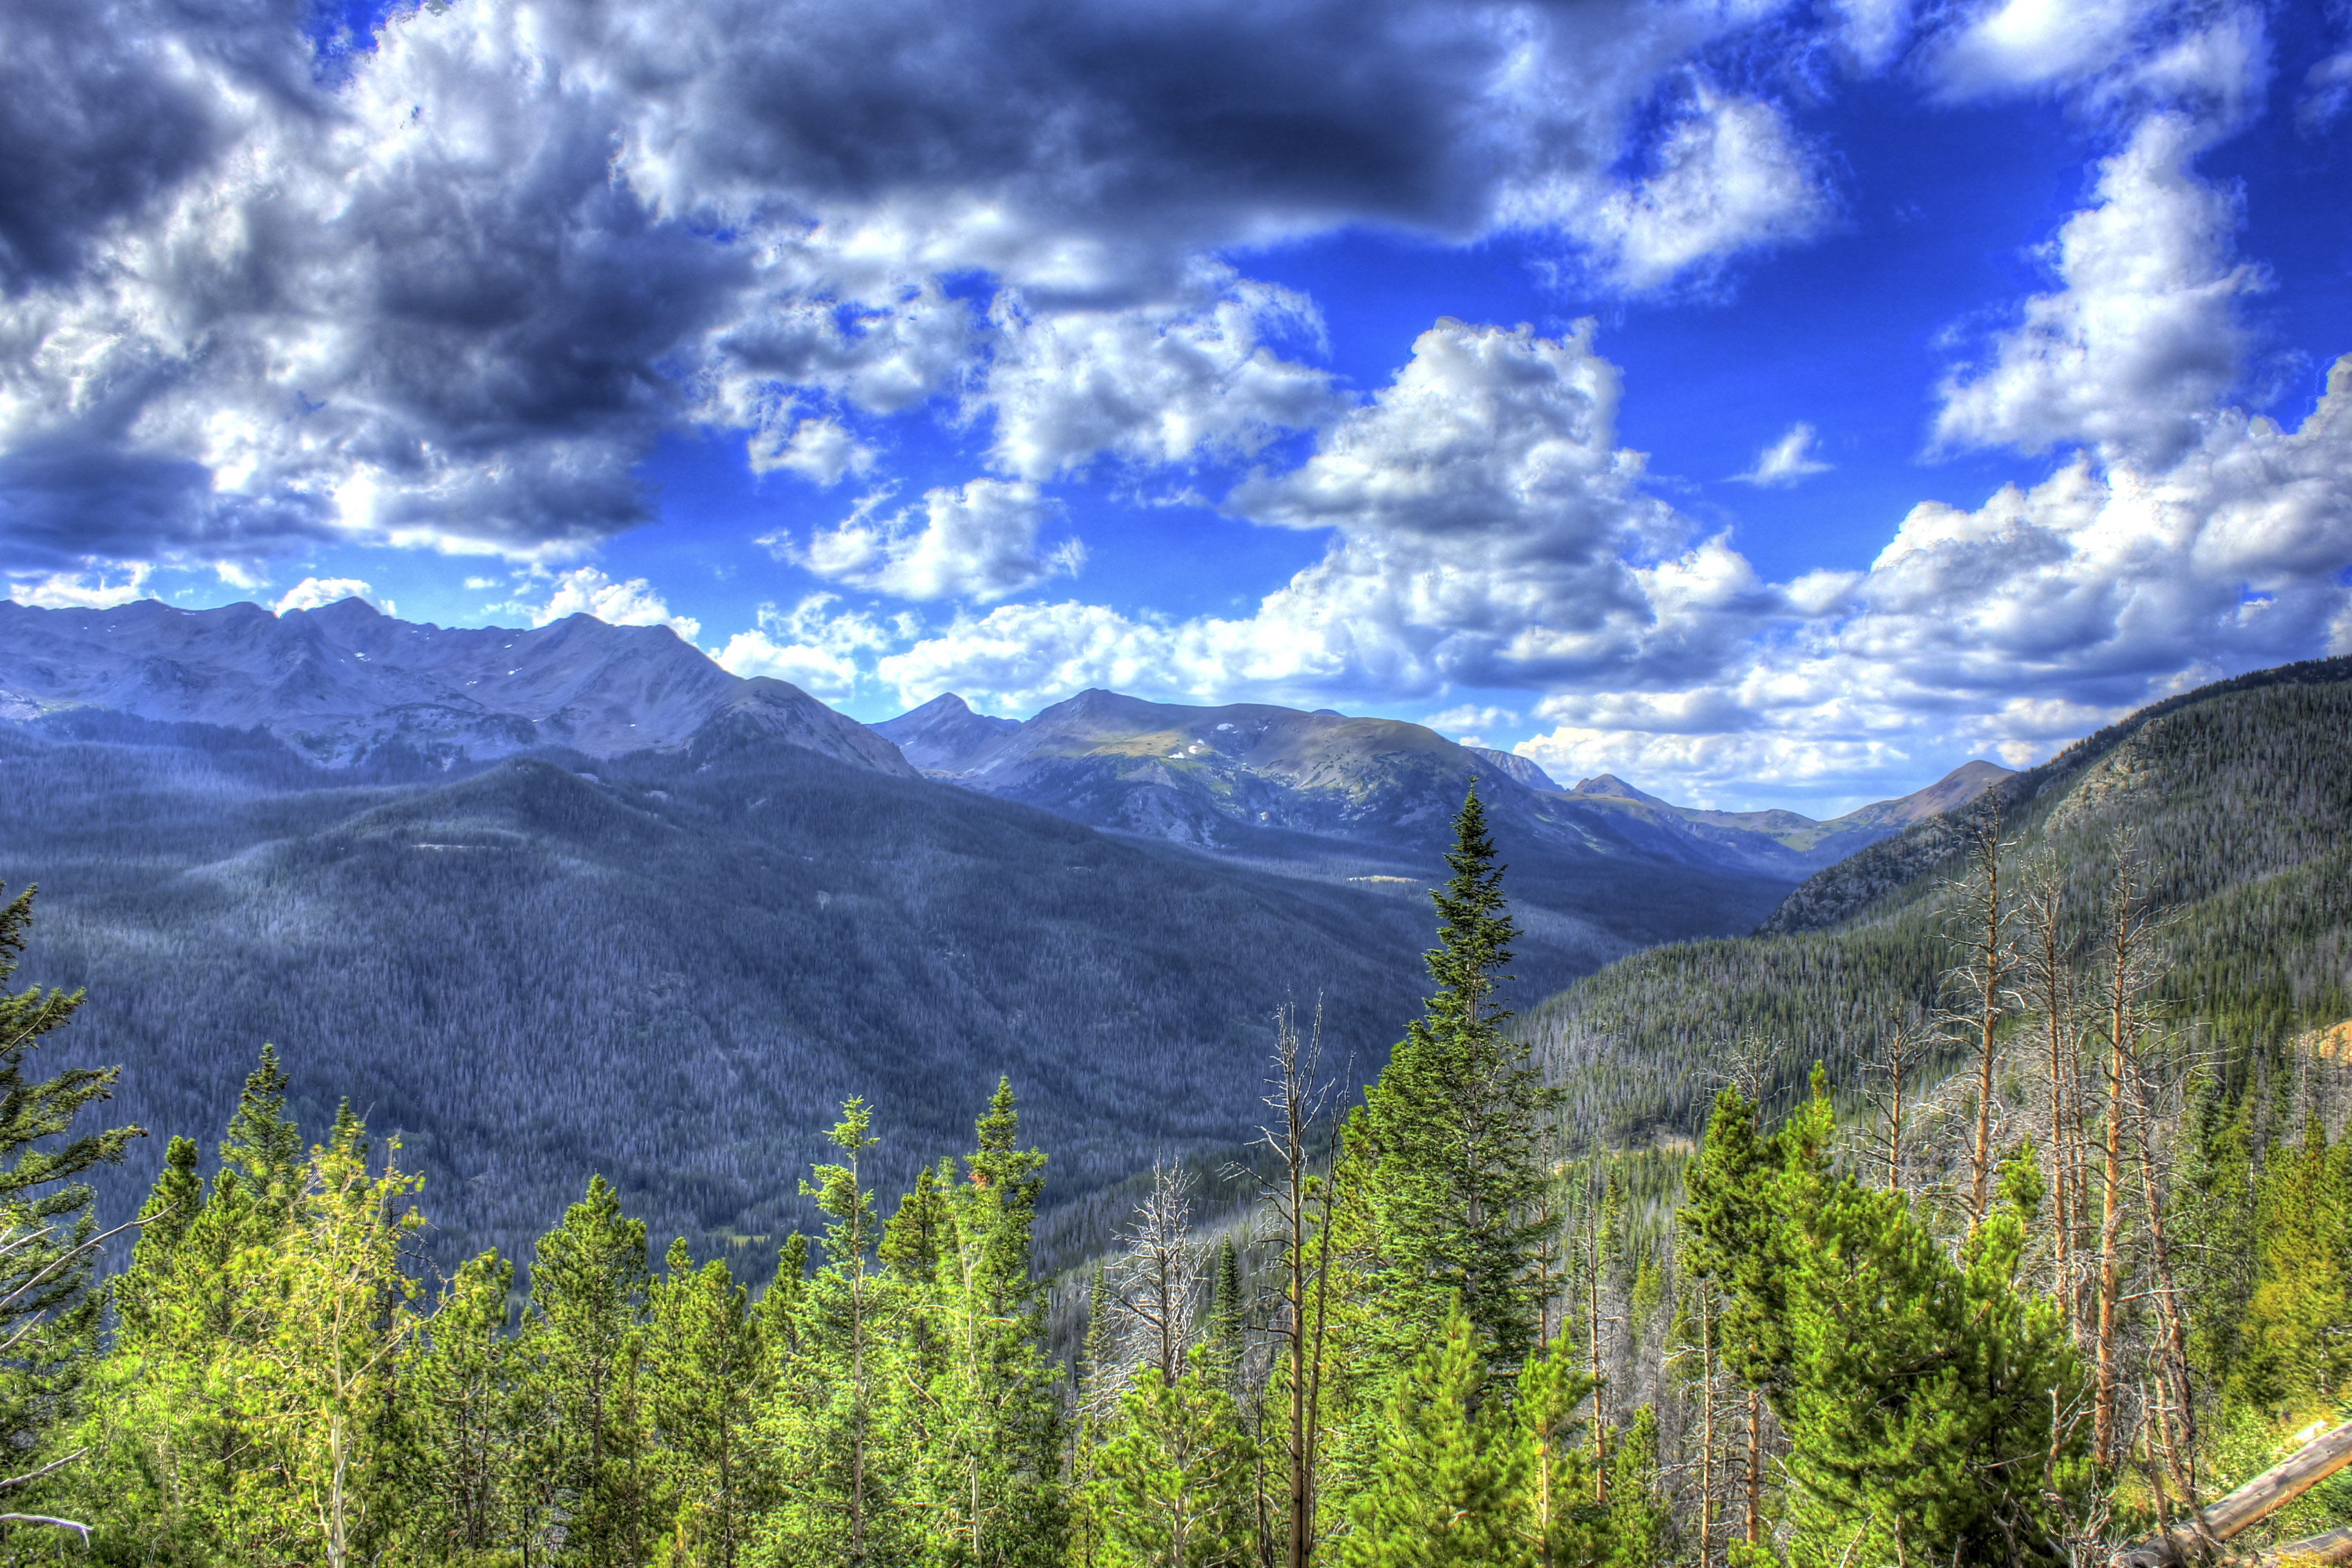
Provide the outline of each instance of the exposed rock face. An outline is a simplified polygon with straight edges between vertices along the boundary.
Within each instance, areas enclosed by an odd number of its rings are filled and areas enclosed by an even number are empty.
[[[988,743],[1022,727],[1018,721],[976,713],[961,696],[946,693],[903,715],[870,728],[896,744],[908,762],[927,773],[951,773]]]
[[[0,601],[0,716],[20,721],[67,708],[96,708],[152,720],[264,729],[315,762],[340,766],[404,750],[442,765],[556,745],[598,756],[685,745],[715,721],[749,724],[841,759],[894,773],[913,772],[887,742],[785,682],[739,679],[666,627],[614,626],[581,614],[537,629],[447,628],[397,620],[354,598],[279,616],[249,604],[191,612],[148,600],[107,610],[41,610]]]

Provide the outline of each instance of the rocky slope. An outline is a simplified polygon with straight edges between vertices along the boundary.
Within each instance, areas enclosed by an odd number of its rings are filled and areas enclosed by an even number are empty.
[[[21,720],[82,707],[155,720],[264,730],[305,757],[331,767],[406,759],[436,769],[556,745],[597,757],[684,743],[721,711],[838,760],[908,777],[914,772],[887,742],[784,682],[739,679],[666,627],[614,626],[580,614],[536,629],[448,628],[394,620],[355,598],[278,616],[250,604],[193,612],[146,600],[108,610],[36,609],[0,600],[0,718]]]

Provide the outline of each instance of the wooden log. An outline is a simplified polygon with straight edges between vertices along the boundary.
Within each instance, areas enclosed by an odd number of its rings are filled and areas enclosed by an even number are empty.
[[[2294,1542],[2283,1544],[2260,1555],[2255,1561],[2265,1568],[2315,1568],[2319,1565],[2352,1563],[2352,1528],[2343,1528]]]
[[[2312,1438],[2287,1458],[2203,1508],[2205,1521],[2215,1540],[2226,1542],[2352,1462],[2352,1423],[2345,1423]],[[2165,1568],[2196,1561],[2199,1545],[2193,1528],[2177,1525],[2168,1534],[2155,1536],[2119,1552],[2111,1561],[2115,1568]]]

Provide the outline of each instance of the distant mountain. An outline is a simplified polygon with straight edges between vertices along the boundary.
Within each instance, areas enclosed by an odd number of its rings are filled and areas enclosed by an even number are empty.
[[[1465,746],[1466,751],[1498,769],[1506,775],[1528,788],[1544,793],[1563,793],[1560,786],[1538,764],[1529,759],[1496,749],[1478,746]]]
[[[2119,829],[2135,834],[2157,899],[2172,910],[2159,994],[2172,1021],[2203,1050],[2285,1050],[2296,1032],[2328,1026],[2352,1014],[2352,984],[2343,957],[2352,947],[2352,658],[2265,670],[2168,699],[2077,742],[2039,767],[2013,773],[1978,763],[1914,796],[1865,808],[1846,817],[1909,825],[1806,880],[1753,936],[1698,941],[1635,954],[1580,981],[1521,1020],[1589,1131],[1615,1141],[1693,1132],[1720,1077],[1720,1052],[1751,1034],[1774,1047],[1775,1092],[1797,1093],[1813,1061],[1825,1061],[1843,1092],[1862,1088],[1862,1066],[1897,1021],[1931,1016],[1951,949],[1943,931],[1968,826],[1998,807],[2016,872],[2039,868],[2064,882],[2074,915],[2068,941],[2089,942]]]
[[[950,695],[875,727],[929,773],[978,791],[1034,805],[1094,826],[1168,839],[1215,853],[1278,859],[1389,854],[1423,862],[1441,846],[1446,824],[1470,779],[1483,778],[1490,808],[1556,858],[1587,862],[1664,861],[1672,878],[1696,869],[1797,880],[1927,814],[1963,801],[2004,770],[1975,762],[1927,790],[1822,824],[1791,812],[1722,813],[1675,806],[1605,773],[1565,791],[1532,760],[1490,748],[1459,746],[1419,724],[1251,704],[1196,709],[1093,690],[1045,710],[1025,723],[978,716]]]
[[[1018,721],[976,713],[960,695],[943,694],[917,709],[870,728],[896,744],[908,763],[926,773],[950,773],[992,741],[1021,729]]]
[[[397,620],[352,597],[317,610],[276,615],[249,604],[191,612],[147,599],[109,610],[37,609],[0,600],[0,718],[19,720],[79,708],[267,731],[303,756],[328,766],[407,762],[439,768],[558,745],[595,757],[683,744],[719,712],[843,762],[909,777],[915,770],[870,731],[782,681],[740,679],[665,627],[615,626],[580,614],[533,630],[447,628]]]

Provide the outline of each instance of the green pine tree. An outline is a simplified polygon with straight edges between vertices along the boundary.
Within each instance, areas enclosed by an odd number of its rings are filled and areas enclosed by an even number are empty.
[[[99,1165],[121,1162],[129,1141],[145,1132],[134,1125],[74,1135],[73,1124],[84,1108],[110,1098],[120,1068],[68,1068],[46,1079],[28,1075],[28,1056],[71,1019],[84,994],[32,987],[12,994],[6,990],[23,952],[36,889],[29,886],[0,908],[0,1450],[9,1455],[8,1471],[19,1475],[41,1468],[53,1440],[80,1416],[85,1382],[98,1353],[103,1293],[92,1288],[99,1243],[87,1173]],[[0,1510],[6,1510],[25,1495],[21,1485],[0,1494]]]
[[[1519,1568],[1538,1561],[1523,1526],[1528,1485],[1528,1450],[1510,1433],[1508,1407],[1482,1396],[1488,1377],[1481,1335],[1465,1309],[1457,1306],[1443,1319],[1440,1332],[1394,1384],[1382,1423],[1381,1447],[1367,1485],[1350,1505],[1350,1529],[1339,1546],[1338,1562],[1344,1568]]]
[[[614,1189],[599,1174],[557,1227],[539,1241],[530,1274],[530,1302],[519,1346],[526,1402],[533,1412],[519,1433],[527,1503],[544,1530],[560,1529],[566,1552],[586,1568],[640,1568],[651,1552],[646,1419],[640,1380],[649,1272],[645,1225],[624,1215]]]
[[[430,1561],[462,1560],[506,1544],[513,1521],[509,1475],[512,1457],[508,1441],[514,1415],[512,1342],[506,1332],[515,1267],[493,1249],[463,1263],[447,1282],[415,1349],[400,1394],[414,1424],[415,1460],[409,1537]]]
[[[903,1496],[906,1456],[891,1426],[892,1393],[903,1374],[905,1281],[872,1266],[880,1226],[877,1196],[866,1182],[867,1153],[875,1145],[870,1111],[861,1100],[851,1099],[827,1138],[842,1153],[842,1163],[817,1166],[815,1183],[801,1185],[828,1217],[824,1266],[808,1284],[799,1313],[800,1351],[785,1367],[769,1426],[793,1483],[766,1550],[772,1562],[862,1567],[904,1562],[910,1553],[909,1525]]]
[[[651,1286],[644,1382],[646,1406],[658,1443],[668,1527],[655,1559],[667,1568],[732,1568],[746,1561],[770,1500],[772,1457],[758,1431],[771,1389],[770,1361],[745,1292],[720,1258],[696,1270],[683,1237],[677,1239],[667,1256],[667,1277]]]
[[[1498,995],[1517,930],[1507,911],[1495,846],[1475,785],[1456,818],[1449,883],[1432,896],[1441,918],[1440,945],[1425,958],[1437,989],[1369,1093],[1356,1137],[1368,1166],[1366,1240],[1376,1260],[1370,1271],[1391,1363],[1397,1365],[1434,1334],[1457,1297],[1490,1361],[1514,1369],[1532,1347],[1538,1326],[1536,1259],[1544,1228],[1531,1213],[1546,1181],[1538,1133],[1543,1112],[1556,1101],[1529,1064],[1527,1047],[1503,1032],[1510,1015]]]
[[[2315,1116],[2309,1121],[2300,1148],[2276,1147],[2266,1163],[2256,1220],[2257,1268],[2252,1289],[2238,1331],[2240,1350],[2228,1390],[2234,1404],[2285,1416],[2332,1409],[2352,1374],[2352,1344],[2347,1344],[2344,1326],[2352,1321],[2352,1278],[2347,1278],[2346,1246],[2352,1212],[2345,1170],[2347,1142],[2330,1147]]]
[[[1123,1397],[1111,1437],[1099,1449],[1093,1500],[1105,1540],[1102,1562],[1137,1568],[1244,1568],[1254,1562],[1255,1453],[1226,1389],[1198,1365],[1171,1384],[1155,1367],[1147,1368]]]
[[[1002,1081],[976,1126],[978,1148],[965,1162],[965,1178],[950,1195],[950,1238],[942,1249],[934,1315],[941,1367],[932,1384],[936,1423],[925,1436],[921,1488],[930,1502],[938,1551],[944,1563],[973,1568],[1037,1568],[1063,1563],[1066,1549],[1067,1500],[1061,1484],[1062,1419],[1057,1374],[1043,1356],[1046,1293],[1033,1266],[1034,1229],[1046,1155],[1019,1147],[1019,1117],[1008,1079]]]

